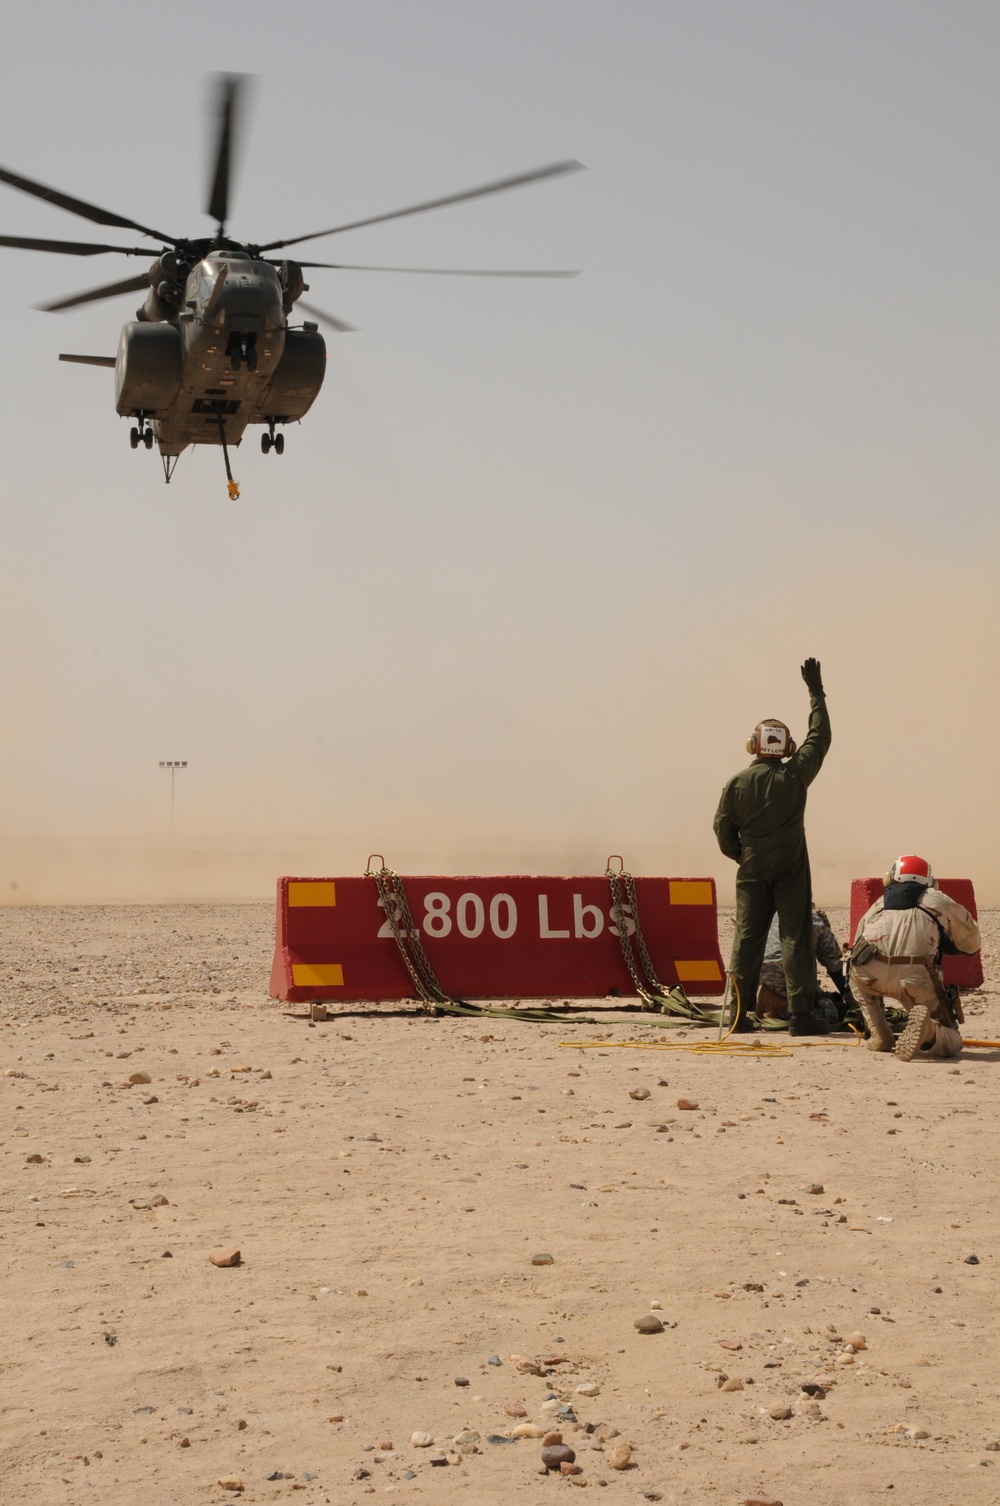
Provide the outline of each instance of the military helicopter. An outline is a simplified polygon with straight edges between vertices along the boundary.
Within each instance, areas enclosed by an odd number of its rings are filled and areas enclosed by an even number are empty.
[[[116,412],[135,421],[130,431],[131,448],[159,449],[167,483],[181,454],[190,444],[220,445],[231,498],[239,497],[228,450],[240,443],[248,424],[264,425],[262,453],[284,453],[284,426],[304,418],[319,392],[325,375],[326,349],[318,321],[341,333],[354,327],[304,300],[304,270],[315,268],[466,276],[573,277],[574,271],[414,268],[294,261],[267,255],[307,241],[424,212],[566,174],[583,166],[574,160],[563,161],[382,214],[264,244],[240,243],[226,236],[231,181],[247,80],[246,75],[216,75],[213,86],[216,125],[214,163],[206,213],[217,222],[214,235],[190,238],[173,236],[0,168],[0,181],[98,224],[137,231],[162,245],[147,272],[37,306],[52,313],[146,288],[148,295],[121,333],[117,356],[60,354],[60,361],[115,369]],[[153,248],[0,235],[0,246],[81,256],[109,253],[146,257]],[[296,305],[314,318],[299,325],[289,322]]]

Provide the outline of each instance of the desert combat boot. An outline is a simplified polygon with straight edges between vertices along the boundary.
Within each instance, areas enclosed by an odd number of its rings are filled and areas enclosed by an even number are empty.
[[[894,1037],[886,1016],[883,1004],[879,998],[861,1002],[860,1006],[863,1017],[870,1033],[867,1046],[870,1051],[879,1052],[892,1052],[894,1048]]]
[[[900,1061],[911,1062],[923,1045],[931,1046],[935,1041],[937,1030],[928,1005],[917,1004],[910,1010],[907,1024],[895,1045],[895,1054]]]

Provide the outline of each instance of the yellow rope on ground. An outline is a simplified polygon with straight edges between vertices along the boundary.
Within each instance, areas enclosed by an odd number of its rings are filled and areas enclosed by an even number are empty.
[[[679,1051],[693,1054],[710,1055],[764,1057],[771,1059],[790,1056],[794,1050],[818,1047],[851,1046],[854,1042],[844,1041],[811,1041],[779,1044],[758,1042],[699,1041],[690,1043],[670,1042],[612,1041],[595,1040],[591,1041],[562,1041],[559,1048],[576,1049],[643,1049],[657,1051]]]
[[[774,1043],[752,1042],[729,1042],[728,1037],[718,1041],[701,1041],[689,1043],[671,1042],[611,1041],[600,1040],[584,1041],[561,1041],[559,1047],[570,1049],[641,1049],[657,1051],[678,1051],[711,1056],[741,1056],[774,1058],[791,1056],[794,1050],[864,1045],[864,1036],[852,1026],[854,1041],[832,1040]],[[1000,1040],[963,1039],[963,1047],[1000,1050]]]

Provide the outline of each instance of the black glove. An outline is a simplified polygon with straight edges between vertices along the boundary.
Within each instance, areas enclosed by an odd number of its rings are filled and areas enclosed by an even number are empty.
[[[821,696],[825,694],[822,681],[820,664],[818,660],[811,657],[806,660],[801,667],[801,673],[811,696]]]
[[[848,981],[842,967],[828,968],[829,975],[838,993],[845,1002],[852,1003],[853,997],[850,992]]]
[[[849,983],[842,968],[828,970],[840,997],[838,1012],[841,1022],[851,1008],[856,1006],[856,1002],[850,988]]]

